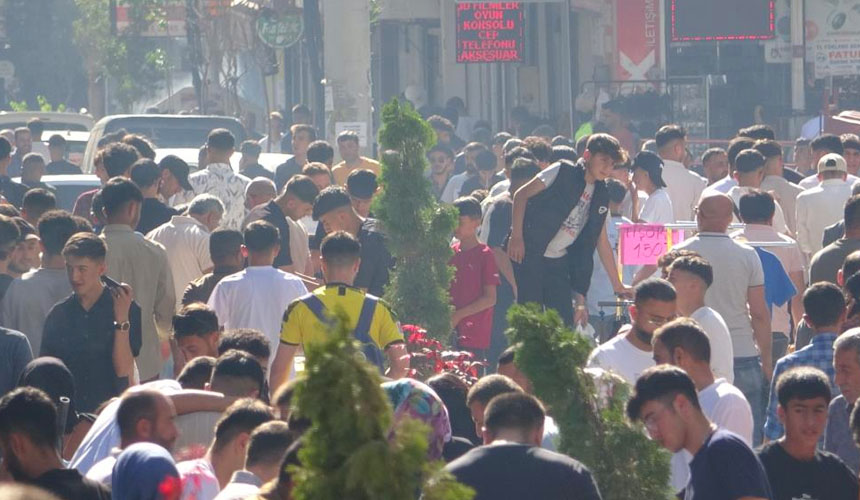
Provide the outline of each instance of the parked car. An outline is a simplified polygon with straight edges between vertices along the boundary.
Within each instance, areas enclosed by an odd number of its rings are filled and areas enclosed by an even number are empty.
[[[96,175],[82,174],[84,175],[46,175],[41,178],[41,181],[53,188],[57,201],[57,208],[71,212],[78,197],[81,193],[100,187],[101,183],[99,179]],[[17,182],[20,182],[20,177],[12,179]]]
[[[12,129],[25,126],[30,119],[38,118],[44,123],[45,129],[45,136],[48,136],[51,131],[63,131],[70,130],[87,132],[94,126],[95,120],[91,115],[87,114],[64,112],[48,112],[34,111],[16,112],[2,111],[0,114],[0,129]],[[44,136],[42,140],[48,140]]]
[[[93,172],[93,164],[99,141],[106,135],[123,129],[130,133],[145,135],[159,148],[198,148],[204,144],[210,131],[217,128],[226,128],[233,133],[237,145],[245,140],[246,134],[244,127],[238,119],[224,116],[174,115],[140,114],[142,115],[115,115],[102,118],[93,127],[81,167],[84,172],[89,173]]]

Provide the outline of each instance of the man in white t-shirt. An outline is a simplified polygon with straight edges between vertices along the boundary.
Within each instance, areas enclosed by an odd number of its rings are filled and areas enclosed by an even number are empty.
[[[752,407],[756,425],[756,434],[760,435],[763,423],[765,382],[770,380],[773,368],[771,347],[772,341],[770,314],[764,297],[764,274],[760,258],[753,248],[732,240],[726,233],[733,216],[733,202],[727,195],[717,193],[705,195],[700,203],[697,215],[698,234],[682,242],[675,248],[695,251],[711,264],[713,269],[714,281],[705,294],[705,303],[721,315],[728,327],[732,338],[735,378],[733,383],[742,391]]]
[[[282,319],[286,310],[292,301],[308,293],[301,279],[294,275],[273,267],[273,263],[280,250],[278,230],[270,223],[261,220],[250,223],[244,231],[244,248],[248,255],[248,267],[242,271],[225,277],[215,286],[207,305],[216,312],[220,324],[226,329],[248,328],[262,331],[269,340],[271,346],[279,345]],[[274,360],[269,359],[269,368]]]
[[[705,305],[705,295],[708,288],[713,282],[713,269],[707,261],[699,256],[685,256],[675,259],[669,266],[668,280],[675,288],[678,295],[677,306],[679,315],[693,319],[699,324],[707,335],[710,343],[710,367],[717,377],[725,379],[730,383],[734,381],[733,362],[733,349],[731,336],[724,320],[716,311]]]
[[[750,406],[742,392],[722,378],[715,378],[710,367],[710,359],[711,351],[708,337],[698,324],[691,320],[682,318],[665,325],[655,332],[653,340],[654,359],[657,364],[671,364],[684,370],[694,382],[702,410],[709,420],[720,428],[733,432],[742,438],[749,446],[752,442],[753,428],[753,419]],[[693,457],[687,452],[683,450],[673,455],[671,483],[675,491],[680,491],[686,486],[689,476],[689,463]]]
[[[178,463],[177,467],[183,484],[182,500],[213,500],[220,491],[221,487],[228,484],[234,472],[243,469],[247,446],[250,436],[256,427],[274,419],[274,413],[269,407],[257,400],[248,398],[239,400],[228,407],[223,416],[218,422],[215,433],[216,437],[203,458]]]
[[[597,367],[617,374],[630,384],[634,384],[643,371],[654,365],[651,342],[654,331],[662,325],[676,318],[676,291],[668,281],[656,278],[643,281],[634,288],[634,303],[629,309],[632,324],[627,332],[619,335],[594,349],[590,355],[587,364],[589,368]]]
[[[647,194],[647,198],[633,222],[656,224],[670,224],[676,221],[672,202],[666,188],[666,184],[662,176],[663,170],[663,161],[656,154],[649,151],[643,151],[638,153],[632,163],[633,173],[633,182],[637,190]]]
[[[668,194],[672,202],[674,217],[674,221],[693,221],[694,211],[703,191],[707,185],[707,180],[686,168],[683,163],[686,156],[686,131],[677,125],[665,125],[658,130],[655,139],[659,154],[663,161],[663,170],[662,177],[666,180]]]
[[[810,258],[823,247],[823,237],[825,228],[837,222],[843,217],[845,204],[851,196],[853,186],[847,180],[847,165],[843,157],[834,153],[822,156],[818,163],[818,176],[821,181],[819,185],[806,190],[798,195],[796,202],[797,240],[805,254]]]

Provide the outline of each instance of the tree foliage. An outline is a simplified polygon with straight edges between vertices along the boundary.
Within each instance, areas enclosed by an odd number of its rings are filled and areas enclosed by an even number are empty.
[[[374,212],[383,223],[389,238],[390,250],[396,261],[390,284],[386,292],[386,297],[404,323],[423,325],[432,337],[448,342],[451,330],[450,319],[451,313],[449,285],[453,275],[448,263],[452,254],[448,243],[456,222],[456,215],[451,208],[440,205],[433,195],[429,181],[425,178],[426,150],[435,143],[435,133],[410,105],[395,99],[384,106],[382,113],[382,126],[379,132],[379,142],[383,152],[381,159],[382,174],[380,180],[383,189],[374,206]]]
[[[601,375],[598,379],[583,370],[591,347],[584,337],[566,328],[555,311],[542,312],[535,304],[524,306],[513,306],[508,315],[510,327],[507,332],[511,342],[522,343],[515,360],[518,367],[531,380],[536,396],[551,406],[551,412],[560,430],[559,451],[577,459],[589,467],[595,476],[604,500],[627,500],[635,498],[666,499],[672,496],[669,487],[669,455],[655,443],[647,438],[642,427],[632,425],[626,417],[624,408],[629,395],[629,388],[624,382],[611,375]]]
[[[341,308],[334,313],[335,323],[326,342],[306,345],[306,378],[296,388],[297,411],[313,423],[303,439],[305,443],[299,455],[302,466],[293,468],[292,474],[295,479],[294,497],[298,500],[372,499],[413,500],[421,489],[428,500],[469,500],[472,495],[472,491],[440,472],[443,464],[428,461],[427,425],[409,418],[397,427],[393,437],[389,437],[393,416],[392,408],[380,385],[382,381],[376,368],[365,361],[348,325],[349,319]]]

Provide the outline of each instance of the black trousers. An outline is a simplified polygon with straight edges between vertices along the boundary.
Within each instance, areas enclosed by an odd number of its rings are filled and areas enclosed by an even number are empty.
[[[546,309],[552,309],[556,310],[566,325],[572,327],[574,323],[574,316],[572,292],[568,266],[567,257],[557,258],[549,258],[542,256],[531,256],[527,254],[524,258],[522,263],[513,265],[518,288],[518,303],[523,304],[531,302],[538,303]]]

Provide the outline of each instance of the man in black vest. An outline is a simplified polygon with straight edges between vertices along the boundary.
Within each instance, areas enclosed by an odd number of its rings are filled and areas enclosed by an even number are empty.
[[[617,294],[628,294],[629,290],[621,283],[606,232],[605,221],[608,211],[608,195],[604,180],[609,176],[615,164],[623,162],[625,154],[617,140],[608,134],[594,134],[589,139],[582,159],[576,164],[562,160],[540,172],[536,177],[521,188],[514,194],[512,229],[507,252],[515,264],[515,275],[517,282],[519,303],[535,302],[558,311],[566,325],[579,324],[587,319],[585,296],[589,287],[593,265],[592,256],[596,247]],[[577,305],[574,315],[573,301],[574,297]]]

